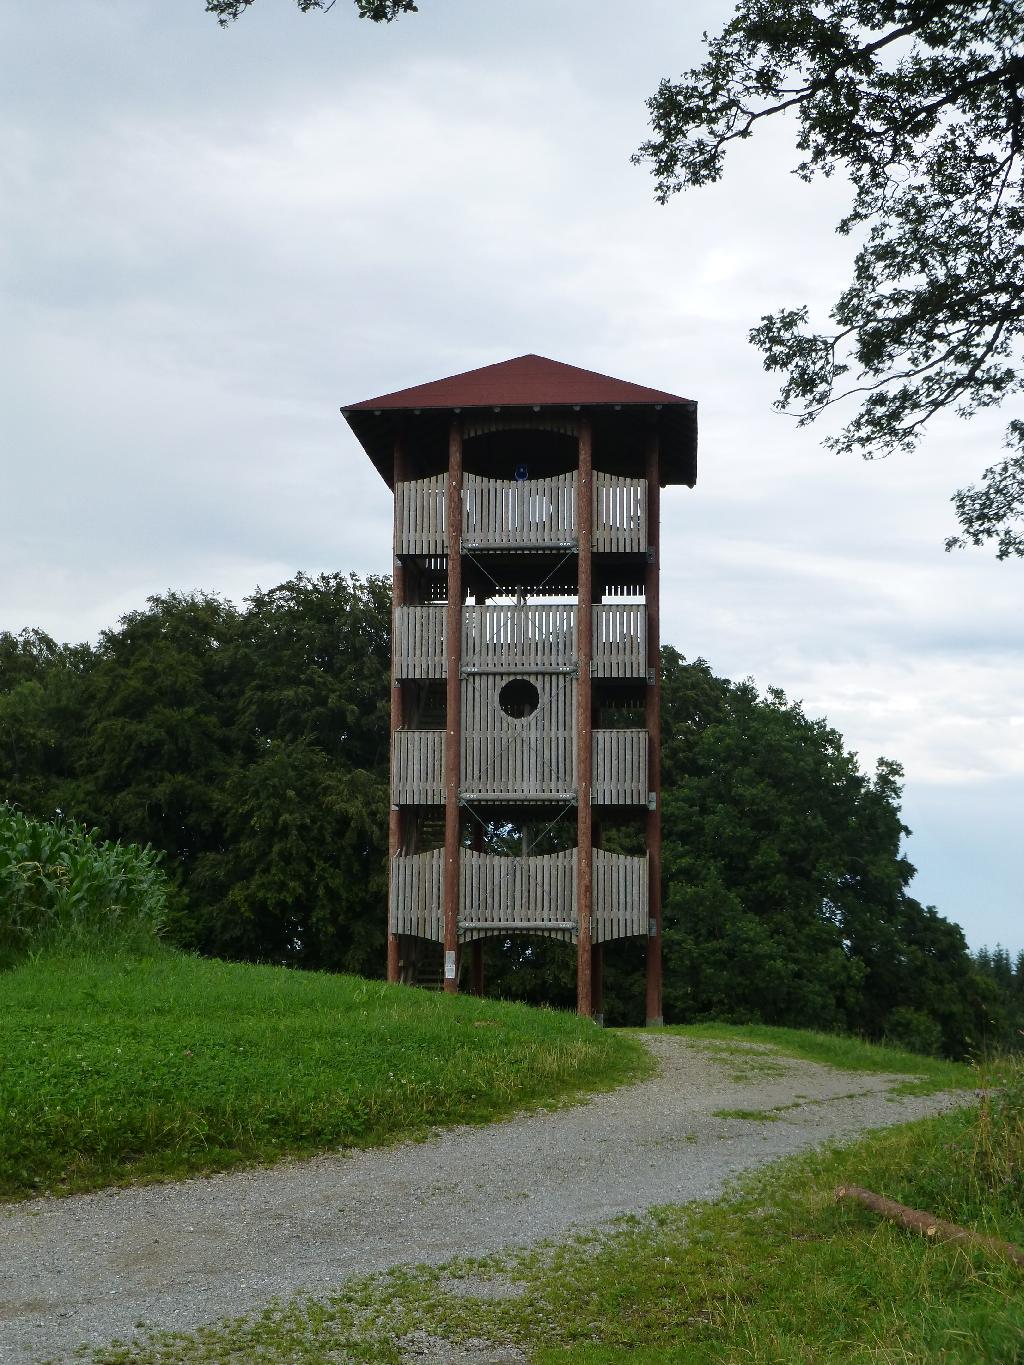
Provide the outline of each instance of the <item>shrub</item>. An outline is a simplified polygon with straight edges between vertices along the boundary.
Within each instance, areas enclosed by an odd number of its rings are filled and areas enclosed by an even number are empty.
[[[0,967],[7,967],[31,951],[46,948],[133,947],[152,946],[160,932],[171,892],[170,883],[160,866],[160,855],[151,848],[100,841],[97,832],[59,816],[51,822],[32,819],[8,804],[0,804]]]
[[[886,1041],[909,1051],[931,1056],[940,1056],[944,1053],[942,1030],[938,1022],[929,1015],[909,1007],[901,1006],[892,1010],[887,1017],[884,1036]]]

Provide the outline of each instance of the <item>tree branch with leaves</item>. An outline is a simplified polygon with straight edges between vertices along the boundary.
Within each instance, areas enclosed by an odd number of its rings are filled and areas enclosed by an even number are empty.
[[[359,16],[380,23],[389,23],[406,13],[416,12],[418,7],[414,0],[354,0]],[[206,0],[206,12],[215,16],[222,27],[226,27],[237,19],[253,4],[255,0]],[[326,12],[334,7],[336,0],[294,0],[301,12],[319,11]]]
[[[844,400],[858,400],[853,418],[823,442],[828,448],[874,458],[915,448],[929,419],[948,409],[964,417],[1016,399],[1024,388],[1024,211],[1021,170],[1024,111],[1024,11],[1010,0],[967,0],[963,3],[883,0],[743,0],[720,36],[707,41],[707,60],[677,81],[663,80],[649,103],[653,134],[633,159],[650,164],[662,204],[681,190],[720,180],[730,144],[748,139],[770,118],[795,118],[801,180],[843,172],[851,182],[852,204],[836,231],[859,238],[851,280],[830,310],[830,326],[813,326],[807,306],[789,307],[763,317],[750,334],[768,369],[783,375],[778,407],[807,425]],[[1013,419],[1007,431],[1008,457],[952,497],[961,533],[948,539],[946,549],[994,542],[998,558],[1024,554],[1024,421]]]

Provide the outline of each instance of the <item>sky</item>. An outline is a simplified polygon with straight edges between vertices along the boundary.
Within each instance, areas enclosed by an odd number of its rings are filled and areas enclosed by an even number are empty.
[[[339,405],[532,351],[698,400],[701,468],[695,490],[670,488],[663,501],[663,639],[724,675],[782,689],[841,731],[867,771],[881,754],[903,764],[913,894],[963,926],[970,944],[1024,949],[1021,840],[1024,781],[1022,560],[999,564],[990,551],[943,552],[955,524],[949,496],[998,459],[1007,414],[937,421],[917,453],[869,463],[822,450],[827,425],[802,429],[772,408],[778,387],[745,337],[764,312],[806,302],[820,321],[846,279],[852,247],[833,232],[848,195],[841,176],[809,187],[793,177],[792,129],[782,125],[736,149],[723,182],[656,205],[649,173],[629,160],[648,132],[645,101],[659,82],[700,61],[702,30],[717,31],[732,11],[722,1],[422,0],[422,12],[385,27],[359,20],[349,0],[304,16],[291,0],[262,0],[225,32],[196,0],[0,0],[0,469],[0,631],[40,626],[62,641],[89,640],[157,592],[214,590],[235,601],[302,571],[389,572],[390,494],[339,416]]]

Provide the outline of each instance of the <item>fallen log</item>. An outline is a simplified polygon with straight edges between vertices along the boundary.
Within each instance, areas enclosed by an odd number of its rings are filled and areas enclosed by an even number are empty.
[[[853,1199],[884,1218],[934,1240],[956,1243],[995,1254],[1024,1268],[1024,1249],[995,1237],[988,1236],[937,1218],[930,1213],[913,1209],[856,1185],[837,1186],[836,1199]]]

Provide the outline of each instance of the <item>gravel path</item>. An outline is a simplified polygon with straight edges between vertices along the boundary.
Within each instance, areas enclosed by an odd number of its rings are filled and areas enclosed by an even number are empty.
[[[775,1158],[836,1138],[934,1113],[964,1101],[965,1096],[895,1097],[887,1093],[899,1078],[841,1071],[752,1050],[744,1057],[666,1034],[644,1038],[661,1063],[658,1076],[563,1110],[519,1116],[493,1125],[442,1130],[428,1141],[168,1184],[28,1202],[0,1209],[0,1362],[26,1362],[45,1356],[67,1359],[76,1345],[130,1337],[138,1324],[185,1329],[259,1306],[272,1296],[332,1288],[347,1277],[413,1262],[440,1263],[455,1256],[483,1254],[571,1233],[658,1204],[715,1196],[729,1177]],[[712,1111],[793,1105],[771,1122],[717,1118]]]

